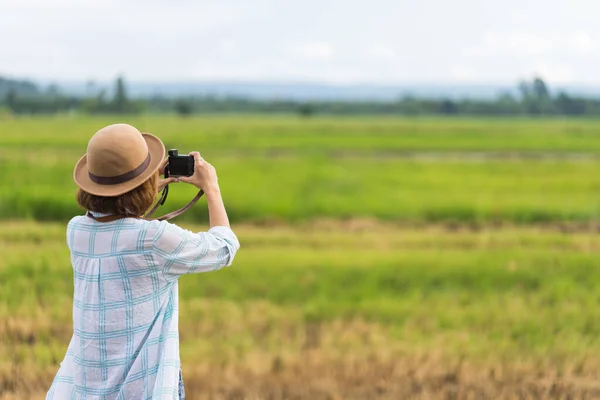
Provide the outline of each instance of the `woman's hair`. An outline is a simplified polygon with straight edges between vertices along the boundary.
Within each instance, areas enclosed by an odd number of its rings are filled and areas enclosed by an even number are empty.
[[[133,215],[140,216],[150,209],[154,202],[158,191],[158,172],[139,186],[124,194],[113,197],[108,197],[93,195],[79,188],[77,196],[77,201],[80,206],[87,210],[106,214],[127,215]]]

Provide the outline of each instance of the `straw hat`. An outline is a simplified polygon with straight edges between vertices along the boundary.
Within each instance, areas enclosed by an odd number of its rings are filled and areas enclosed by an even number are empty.
[[[142,133],[133,126],[125,124],[114,124],[100,129],[89,141],[86,154],[77,162],[74,171],[74,182],[83,190],[94,195],[110,197],[121,195],[139,186],[153,175],[160,167],[165,155],[165,148],[162,142],[156,136],[146,133]]]

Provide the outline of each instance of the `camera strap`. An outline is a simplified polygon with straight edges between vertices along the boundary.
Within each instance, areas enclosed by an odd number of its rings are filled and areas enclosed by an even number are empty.
[[[164,215],[163,217],[153,218],[160,221],[169,220],[178,216],[182,214],[191,208],[204,194],[203,190],[200,190],[192,200],[185,206],[177,210]],[[160,205],[164,204],[168,190],[168,186],[166,186],[160,199],[150,211],[145,215],[144,219],[150,219],[151,215],[154,214]]]
[[[159,199],[156,203],[152,208],[145,216],[145,218],[149,218],[159,207],[165,203],[168,193],[169,187],[167,184],[163,189],[161,193],[161,195]]]
[[[95,217],[88,211],[86,215],[90,218],[99,222],[109,222],[125,218],[132,218],[163,221],[172,219],[182,214],[191,208],[204,194],[203,190],[200,190],[196,195],[186,206],[157,218],[150,218],[153,213],[165,202],[168,192],[168,184],[163,190],[160,198],[150,211],[143,217],[132,215],[111,215],[99,217]]]

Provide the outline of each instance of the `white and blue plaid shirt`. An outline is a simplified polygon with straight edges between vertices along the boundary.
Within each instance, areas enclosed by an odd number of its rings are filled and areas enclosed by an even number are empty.
[[[77,216],[70,221],[67,228],[67,240],[74,272],[73,333],[66,355],[45,399],[62,400],[117,400],[178,399],[180,366],[178,320],[178,278],[183,274],[213,271],[231,264],[240,244],[234,233],[228,227],[213,227],[208,232],[194,233],[169,223],[129,218],[102,223],[85,216]]]

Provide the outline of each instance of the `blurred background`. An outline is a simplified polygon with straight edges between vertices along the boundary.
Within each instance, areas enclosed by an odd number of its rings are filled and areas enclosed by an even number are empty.
[[[197,149],[217,168],[227,209],[242,247],[233,266],[222,271],[183,277],[180,282],[180,324],[183,371],[188,399],[555,399],[600,397],[600,291],[598,287],[600,159],[600,3],[587,0],[556,2],[527,0],[315,1],[162,1],[0,0],[0,400],[43,399],[61,362],[72,333],[71,315],[73,280],[64,230],[69,219],[84,212],[76,205],[72,170],[94,132],[106,125],[123,121],[155,135],[183,154]],[[202,201],[174,222],[193,230],[207,230],[206,204]],[[163,213],[181,207],[196,193],[193,187],[174,185]]]

